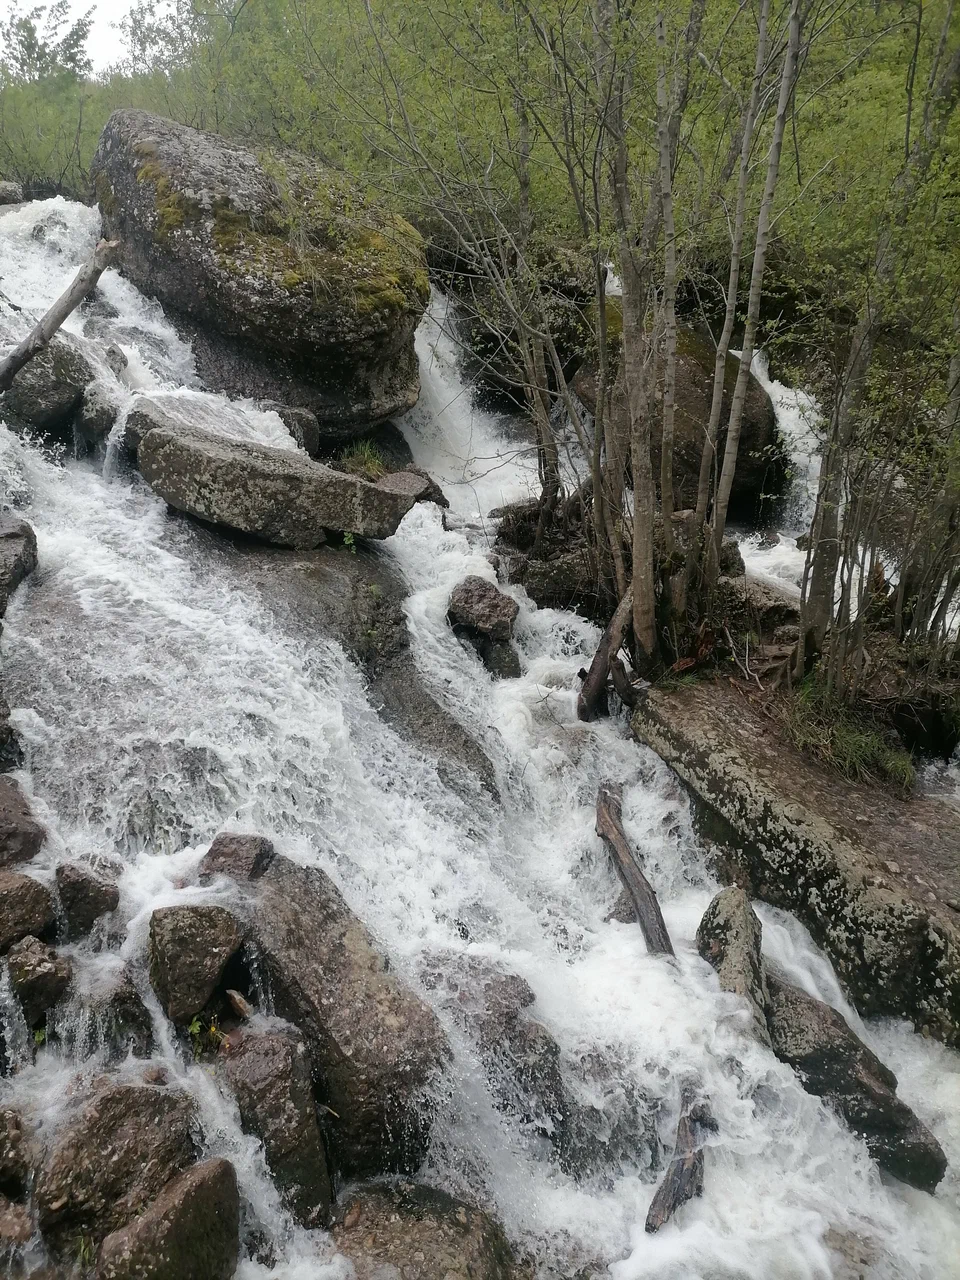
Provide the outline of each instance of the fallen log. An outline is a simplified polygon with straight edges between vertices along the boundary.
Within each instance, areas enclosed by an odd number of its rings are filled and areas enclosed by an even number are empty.
[[[623,643],[632,615],[632,588],[627,590],[605,630],[593,659],[585,677],[577,701],[577,717],[582,721],[591,721],[603,713],[607,680],[611,665]]]
[[[649,953],[675,955],[655,892],[636,861],[622,826],[622,790],[619,784],[604,783],[599,787],[596,815],[596,830],[612,853],[616,869],[633,903]]]
[[[661,1228],[685,1202],[702,1194],[704,1175],[704,1154],[700,1139],[700,1129],[714,1128],[715,1124],[704,1106],[695,1104],[693,1087],[688,1084],[681,1087],[680,1115],[678,1121],[674,1153],[665,1175],[651,1203],[645,1223],[645,1231],[652,1234]]]
[[[17,373],[47,345],[66,319],[95,286],[103,272],[115,261],[120,242],[101,240],[90,259],[80,270],[69,287],[34,327],[26,338],[0,361],[0,393],[10,388]]]

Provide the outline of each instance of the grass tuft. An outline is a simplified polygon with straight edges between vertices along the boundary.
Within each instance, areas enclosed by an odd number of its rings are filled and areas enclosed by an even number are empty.
[[[343,450],[340,455],[338,465],[341,470],[374,482],[387,473],[383,455],[377,446],[368,441],[358,441]]]

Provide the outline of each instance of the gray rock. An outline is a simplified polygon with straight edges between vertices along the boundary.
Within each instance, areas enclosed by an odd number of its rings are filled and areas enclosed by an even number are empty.
[[[230,1280],[239,1260],[239,1228],[240,1206],[237,1178],[232,1163],[218,1157],[193,1166],[169,1181],[151,1205],[132,1223],[106,1237],[101,1247],[95,1275],[97,1280]]]
[[[150,974],[151,982],[168,1017],[175,1022],[186,1023],[203,1010],[213,995],[227,964],[243,942],[243,930],[233,915],[222,907],[203,905],[161,907],[153,912],[150,922]]]
[[[0,1192],[15,1199],[24,1195],[36,1163],[36,1151],[19,1112],[11,1107],[0,1108]]]
[[[37,567],[37,543],[35,533],[28,523],[8,513],[1,513],[0,518],[0,618],[5,612],[10,596],[19,584]]]
[[[12,944],[29,935],[42,936],[53,926],[55,918],[53,903],[49,891],[35,879],[11,870],[0,870],[0,954],[6,953]]]
[[[103,381],[97,380],[85,390],[82,401],[77,412],[74,425],[77,436],[88,445],[93,448],[103,444],[113,428],[122,410],[119,399]],[[114,348],[119,354],[123,355],[119,348]]]
[[[357,1280],[384,1280],[387,1276],[416,1280],[512,1280],[525,1274],[500,1226],[484,1212],[441,1191],[409,1182],[392,1185],[375,1185],[357,1189],[341,1204],[332,1232],[337,1249],[352,1261]]]
[[[863,1138],[875,1161],[894,1177],[931,1193],[942,1179],[948,1162],[936,1138],[896,1094],[897,1078],[854,1033],[837,1011],[770,973],[769,978],[768,1022],[774,1053],[796,1071],[804,1089],[832,1104],[853,1131]]]
[[[105,977],[95,967],[91,973],[78,963],[75,967],[74,987],[69,1004],[57,1010],[52,1030],[48,1019],[48,1030],[67,1052],[80,1061],[98,1052],[106,1062],[120,1062],[131,1052],[139,1058],[148,1057],[153,1048],[153,1020],[126,969]]]
[[[154,490],[172,506],[204,520],[263,537],[269,541],[298,548],[313,548],[325,540],[324,529],[334,529],[369,538],[391,537],[416,500],[415,495],[390,488],[391,476],[376,484],[334,470],[294,452],[238,441],[182,425],[169,428],[154,427],[142,440],[137,451],[141,473]]]
[[[101,916],[115,910],[119,903],[119,888],[95,873],[74,863],[60,863],[55,869],[55,879],[66,938],[73,939],[86,935]]]
[[[201,883],[205,883],[217,875],[224,875],[232,878],[239,883],[256,880],[262,876],[276,855],[272,842],[260,836],[224,832],[217,835],[200,863],[199,878]]]
[[[244,1130],[255,1134],[263,1143],[266,1160],[280,1193],[298,1221],[309,1228],[328,1222],[332,1196],[330,1180],[312,1090],[309,1060],[301,1037],[294,1030],[244,1034],[239,1044],[224,1060],[224,1072],[236,1096]]]
[[[510,581],[523,586],[530,597],[540,607],[574,610],[605,625],[618,603],[599,576],[595,557],[590,549],[584,546],[561,552],[549,559],[515,554],[505,547],[504,559]]]
[[[11,722],[9,704],[0,692],[0,772],[17,768],[21,765],[23,758],[22,752],[13,726]]]
[[[29,804],[18,783],[10,777],[0,776],[0,868],[29,861],[40,851],[46,835],[45,829],[33,816]]]
[[[63,432],[70,426],[83,398],[84,390],[97,376],[96,369],[77,346],[65,337],[58,335],[18,372],[11,387],[0,398],[3,409],[21,423],[43,432]]]
[[[716,604],[718,616],[723,618],[733,633],[753,632],[766,637],[785,625],[796,625],[799,620],[799,596],[789,596],[786,591],[779,591],[770,584],[746,576],[718,578]]]
[[[195,1160],[195,1114],[193,1102],[186,1094],[172,1090],[110,1083],[83,1108],[78,1116],[60,1130],[36,1182],[35,1195],[40,1227],[48,1244],[59,1254],[75,1256],[82,1236],[96,1243],[128,1224],[157,1197],[168,1181]]]
[[[261,408],[276,413],[299,445],[309,456],[315,458],[320,450],[320,427],[315,413],[308,409],[285,404],[278,401],[269,400],[261,402]]]
[[[762,950],[762,927],[751,906],[748,895],[740,888],[732,886],[723,890],[712,900],[699,925],[696,938],[699,953],[717,972],[722,989],[743,997],[750,1006],[752,1033],[767,1047],[772,1047],[766,1021],[768,997]]]
[[[732,577],[739,577],[745,575],[746,569],[739,543],[734,537],[723,537],[719,558],[719,570],[721,575]]]
[[[494,640],[509,640],[519,609],[517,602],[499,590],[494,584],[479,576],[471,575],[458,584],[452,592],[448,606],[448,617],[454,626],[466,626]]]
[[[254,153],[225,139],[134,110],[115,111],[103,132],[91,170],[107,236],[120,236],[123,274],[196,328],[192,338],[199,371],[207,386],[234,394],[304,406],[316,413],[326,436],[342,439],[415,403],[419,373],[412,339],[430,288],[421,238],[406,222],[368,202],[344,176],[290,153],[275,154],[263,165]],[[291,210],[296,210],[297,234],[291,236]]]
[[[70,984],[72,973],[71,962],[33,936],[28,936],[13,945],[7,955],[11,985],[21,1004],[27,1024],[32,1027],[41,1022],[47,1010],[58,1002]]]
[[[250,925],[273,996],[277,1013],[295,1024],[304,1035],[319,1096],[340,1118],[332,1124],[332,1152],[345,1177],[416,1168],[425,1153],[431,1116],[422,1092],[438,1078],[450,1054],[443,1032],[431,1009],[392,975],[363,924],[353,914],[330,879],[320,869],[300,867],[278,856],[258,882]]]
[[[24,199],[23,187],[18,183],[14,181],[5,180],[0,182],[0,205],[5,205],[21,203]]]
[[[128,413],[124,424],[123,439],[124,448],[136,456],[142,439],[151,431],[159,427],[175,429],[182,424],[154,399],[148,396],[139,396]]]

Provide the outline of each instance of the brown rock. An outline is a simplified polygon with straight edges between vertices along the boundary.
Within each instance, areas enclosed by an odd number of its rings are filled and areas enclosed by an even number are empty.
[[[86,976],[79,968],[75,975],[73,1002],[82,1009],[83,1015],[79,1018],[68,1016],[63,1025],[57,1027],[58,1038],[80,1059],[95,1053],[103,1054],[107,1063],[122,1060],[131,1051],[138,1057],[147,1057],[153,1049],[153,1021],[129,974],[125,969],[105,980],[99,976],[89,985],[83,980]]]
[[[332,1230],[336,1248],[352,1261],[358,1280],[382,1280],[386,1276],[401,1276],[406,1280],[510,1280],[524,1274],[500,1226],[485,1213],[440,1191],[409,1182],[388,1186],[370,1186],[358,1189],[344,1201]]]
[[[458,584],[452,592],[448,607],[448,616],[452,625],[469,627],[494,640],[509,640],[519,609],[517,602],[500,591],[496,586],[485,579],[472,574]]]
[[[766,1021],[768,995],[762,953],[762,931],[760,922],[753,910],[748,895],[740,888],[732,886],[720,892],[711,902],[697,929],[697,944],[700,955],[717,971],[721,988],[744,998],[750,1006],[752,1031],[758,1040],[770,1048],[770,1038]]]
[[[100,1251],[95,1280],[229,1280],[236,1268],[239,1255],[239,1195],[235,1169],[229,1161],[215,1158],[196,1165],[170,1180],[156,1199],[136,1220],[105,1238]]]
[[[187,905],[160,908],[153,913],[150,923],[150,970],[151,982],[168,1016],[175,1022],[186,1023],[204,1008],[213,994],[228,962],[242,944],[243,932],[237,920],[229,911],[217,906]]]
[[[38,1179],[35,1194],[41,1228],[49,1244],[60,1253],[73,1253],[81,1235],[97,1242],[128,1223],[154,1200],[169,1180],[195,1159],[194,1136],[195,1117],[193,1101],[185,1094],[167,1089],[111,1084],[84,1107],[79,1116],[61,1130]]]
[[[88,933],[98,918],[116,909],[119,903],[119,888],[96,874],[73,863],[61,863],[56,868],[55,877],[64,925],[65,936],[69,939],[80,937]]]
[[[244,1130],[257,1135],[263,1143],[266,1159],[281,1194],[299,1222],[311,1228],[328,1221],[331,1199],[331,1187],[312,1091],[309,1062],[302,1039],[295,1031],[244,1035],[237,1050],[226,1057],[223,1068],[236,1096]]]
[[[6,952],[14,942],[31,934],[35,936],[42,935],[53,926],[55,917],[51,896],[47,889],[35,879],[11,870],[0,870],[0,953]]]
[[[796,1071],[804,1089],[832,1104],[853,1131],[863,1138],[872,1156],[883,1169],[913,1186],[932,1192],[942,1179],[948,1163],[936,1138],[896,1094],[897,1078],[855,1034],[836,1010],[771,974],[768,978],[769,995],[768,1022],[774,1053]]]
[[[29,804],[18,783],[10,777],[0,775],[0,868],[28,861],[39,852],[45,838],[45,829],[33,816]]]
[[[23,1196],[36,1159],[35,1153],[19,1112],[9,1107],[0,1109],[0,1192],[9,1197],[18,1198]]]
[[[0,1257],[9,1257],[9,1252],[28,1241],[33,1233],[33,1228],[29,1211],[25,1206],[13,1203],[0,1193]]]
[[[363,924],[355,917],[330,879],[319,869],[302,867],[278,856],[260,879],[251,926],[273,994],[277,1013],[295,1024],[304,1035],[320,1097],[339,1117],[332,1126],[333,1154],[346,1177],[417,1167],[425,1152],[430,1121],[422,1097],[424,1087],[436,1080],[450,1053],[434,1012],[392,975]]]
[[[230,833],[220,833],[215,838],[200,864],[199,877],[201,883],[205,883],[217,875],[226,875],[240,883],[259,879],[275,857],[275,850],[271,841],[262,836]]]
[[[69,986],[72,974],[72,966],[69,960],[59,956],[54,949],[31,935],[12,945],[8,955],[8,962],[11,985],[21,1004],[27,1024],[32,1027],[41,1022],[47,1010],[56,1004]]]

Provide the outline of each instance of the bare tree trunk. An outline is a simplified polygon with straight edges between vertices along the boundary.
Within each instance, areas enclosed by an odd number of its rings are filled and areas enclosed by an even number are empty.
[[[623,829],[621,816],[622,790],[619,784],[605,783],[599,787],[596,815],[596,830],[612,853],[617,871],[633,903],[650,954],[675,954],[655,892],[636,861]]]
[[[663,11],[657,17],[657,41],[658,51],[657,84],[659,162],[660,198],[664,237],[664,275],[663,284],[664,348],[660,485],[661,510],[665,545],[668,555],[673,553],[673,533],[671,519],[675,508],[673,470],[677,346],[676,296],[677,288],[677,265],[676,234],[673,203],[672,160],[670,135],[671,113],[668,101],[666,67],[666,41]]]
[[[678,1121],[674,1155],[650,1206],[645,1223],[645,1231],[651,1235],[661,1228],[686,1201],[703,1194],[704,1156],[698,1133],[699,1127],[712,1127],[712,1123],[702,1106],[695,1105],[693,1089],[687,1084],[681,1088],[680,1116]]]
[[[119,242],[100,240],[91,258],[80,270],[69,287],[53,305],[28,335],[16,348],[0,361],[0,392],[10,388],[17,373],[47,345],[66,319],[96,285],[101,275],[116,259]]]
[[[792,0],[787,44],[782,67],[779,97],[772,140],[768,156],[765,185],[758,216],[756,239],[741,361],[732,401],[723,461],[713,519],[714,547],[718,558],[722,542],[737,461],[742,418],[751,369],[762,290],[766,256],[770,236],[772,208],[777,184],[785,128],[796,78],[800,46],[800,0]]]
[[[605,630],[581,688],[577,701],[577,717],[582,721],[590,721],[596,718],[600,711],[612,662],[623,644],[626,633],[631,621],[633,604],[632,590],[628,590],[618,605],[613,617]]]

